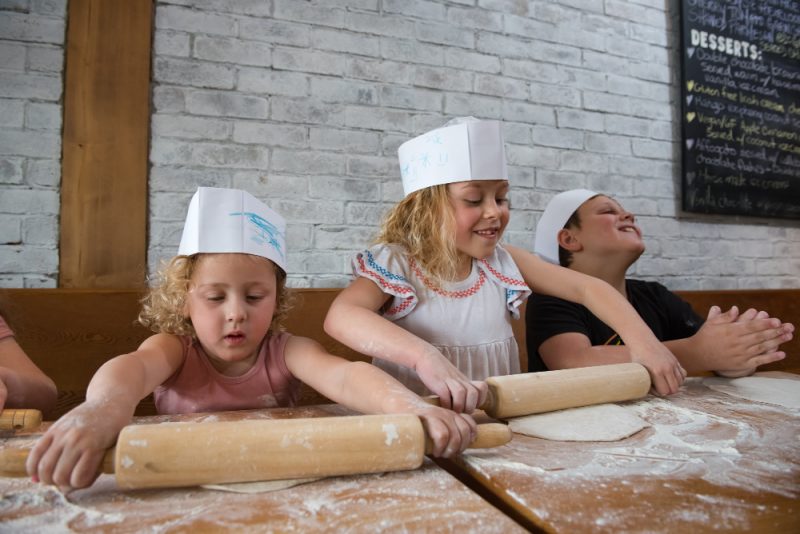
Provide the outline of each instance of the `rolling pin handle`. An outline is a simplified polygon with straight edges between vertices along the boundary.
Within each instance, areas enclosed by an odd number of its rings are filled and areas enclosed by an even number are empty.
[[[0,414],[0,430],[33,430],[39,427],[42,421],[42,415],[41,411],[34,409],[4,409]]]
[[[512,434],[509,428],[505,424],[497,423],[488,423],[477,425],[477,434],[475,440],[471,442],[468,448],[490,448],[504,445],[512,439]],[[433,449],[433,443],[430,437],[426,435],[425,442],[425,450],[426,454],[430,454]]]

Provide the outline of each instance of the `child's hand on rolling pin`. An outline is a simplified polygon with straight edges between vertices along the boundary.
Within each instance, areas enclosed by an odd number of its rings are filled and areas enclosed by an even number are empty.
[[[656,340],[651,343],[642,343],[629,346],[631,355],[631,361],[643,365],[648,371],[650,375],[653,389],[660,395],[668,395],[677,393],[687,374],[675,356],[664,345]]]
[[[484,381],[471,381],[437,350],[433,348],[418,360],[415,370],[420,379],[431,392],[438,396],[442,407],[451,409],[460,413],[471,413],[484,402],[488,394],[488,387]]]
[[[56,421],[37,442],[29,454],[26,465],[28,474],[36,481],[57,486],[63,491],[87,487],[99,476],[102,459],[107,449],[113,446],[121,429],[130,421],[130,414],[126,414],[114,403],[91,403],[85,402],[72,410]]]
[[[422,421],[426,434],[433,445],[432,455],[436,457],[452,457],[464,451],[475,438],[477,434],[477,425],[471,416],[463,413],[459,413],[440,407],[426,404],[419,409],[415,411]]]

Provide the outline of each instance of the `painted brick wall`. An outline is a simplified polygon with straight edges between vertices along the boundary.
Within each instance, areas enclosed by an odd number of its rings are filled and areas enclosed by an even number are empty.
[[[64,51],[66,0],[1,0],[0,5],[0,287],[55,287],[58,276],[58,231]]]
[[[614,195],[639,217],[649,248],[632,273],[639,278],[658,280],[675,289],[800,287],[800,221],[704,216],[680,212],[680,172],[677,2],[640,0],[160,0],[156,3],[150,193],[150,266],[174,254],[190,196],[198,185],[243,187],[262,198],[289,220],[289,267],[293,286],[340,287],[349,281],[349,257],[373,237],[383,212],[402,196],[395,151],[401,142],[459,115],[503,120],[512,182],[512,217],[506,240],[530,248],[534,226],[547,200],[557,191],[584,186]],[[28,211],[18,210],[20,200],[0,202],[0,248],[54,251],[56,230],[38,246],[19,243]],[[2,171],[2,194],[48,195],[56,225],[58,169],[47,186],[30,183],[22,171]],[[42,277],[17,274],[5,251],[0,253],[0,282],[14,286],[53,276],[57,265],[34,258]],[[0,123],[0,158],[26,165],[34,156],[8,153],[12,146],[5,138],[25,130],[27,125],[9,126]],[[12,104],[28,106],[40,99],[5,99],[12,84],[6,68],[0,65],[1,114]],[[5,6],[62,5],[62,3],[0,1],[0,18],[24,16]],[[32,46],[1,24],[0,46]],[[44,25],[53,14],[37,15]]]

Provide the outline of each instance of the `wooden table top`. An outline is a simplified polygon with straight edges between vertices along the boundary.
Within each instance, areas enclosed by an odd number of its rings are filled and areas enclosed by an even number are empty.
[[[781,532],[800,532],[800,415],[797,410],[735,398],[706,388],[701,378],[691,378],[678,394],[665,398],[651,397],[625,404],[653,426],[619,442],[555,442],[516,434],[509,444],[491,451],[476,451],[453,462],[441,464],[478,489],[529,528],[555,532]],[[796,375],[766,373],[775,377],[799,379]]]
[[[379,474],[333,477],[270,493],[244,494],[214,491],[201,488],[126,490],[118,489],[112,475],[103,475],[89,488],[65,495],[52,487],[30,482],[28,478],[0,478],[0,531],[25,532],[57,531],[62,532],[200,532],[230,530],[253,532],[269,531],[330,532],[422,531],[431,532],[473,531],[506,533],[525,531],[521,527],[428,459],[418,470]],[[136,423],[151,423],[167,421],[238,420],[245,418],[279,418],[324,417],[353,414],[335,404],[322,406],[185,416],[154,416],[137,418]],[[37,435],[31,434],[0,440],[2,446],[31,447]]]

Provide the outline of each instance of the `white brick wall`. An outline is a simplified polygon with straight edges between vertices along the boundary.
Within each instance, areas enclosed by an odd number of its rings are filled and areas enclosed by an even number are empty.
[[[395,151],[401,142],[458,114],[503,120],[512,182],[512,217],[506,240],[529,248],[539,213],[553,193],[569,188],[588,187],[615,195],[640,217],[649,252],[637,264],[634,275],[663,282],[673,289],[800,287],[800,221],[688,214],[680,212],[677,27],[677,2],[618,0],[162,0],[156,2],[150,192],[150,266],[175,253],[190,193],[199,185],[242,187],[261,197],[288,219],[291,283],[297,286],[340,287],[349,281],[349,257],[370,241],[386,208],[402,197]],[[57,272],[58,151],[61,51],[52,34],[63,38],[64,1],[11,0],[0,2],[0,271],[2,285],[52,284]]]
[[[0,3],[0,287],[56,287],[58,276],[58,232],[62,109],[63,67],[66,6],[66,0],[5,0]]]

